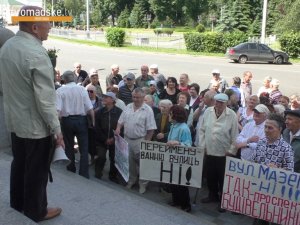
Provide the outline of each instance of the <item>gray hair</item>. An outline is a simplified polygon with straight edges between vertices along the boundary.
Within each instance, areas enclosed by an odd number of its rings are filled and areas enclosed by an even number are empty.
[[[134,93],[139,94],[139,93],[143,96],[145,96],[145,93],[143,89],[139,87],[138,87],[134,89],[133,92]]]
[[[74,82],[75,80],[75,76],[76,76],[73,71],[67,70],[69,71],[65,71],[62,76],[62,78],[65,82],[66,83]]]
[[[145,98],[151,99],[152,102],[154,102],[154,96],[153,95],[148,94],[144,96],[146,97]]]
[[[272,81],[272,77],[270,76],[268,76],[263,79],[266,80],[270,82]]]
[[[170,107],[174,104],[168,99],[162,99],[161,101],[160,99],[159,106]]]
[[[217,94],[216,91],[212,90],[208,90],[204,95],[204,97],[205,97],[211,100],[214,100],[214,96]]]
[[[89,83],[86,87],[85,86],[86,90],[91,90],[96,91],[96,87],[90,83],[90,85]]]
[[[280,115],[275,113],[271,113],[267,118],[269,120],[275,121],[277,125],[281,130],[284,129],[285,125],[285,121],[283,116]]]

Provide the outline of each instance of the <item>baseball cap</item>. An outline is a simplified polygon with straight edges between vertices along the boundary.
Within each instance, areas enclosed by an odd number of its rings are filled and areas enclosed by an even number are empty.
[[[270,112],[268,108],[263,104],[259,104],[254,108],[254,112],[255,111],[259,113],[266,113],[268,115]]]
[[[127,80],[128,79],[133,80],[135,79],[135,75],[133,73],[129,72],[128,71],[125,75]]]
[[[155,80],[152,80],[149,82],[149,86],[152,85],[156,86],[156,81]]]
[[[227,102],[228,100],[228,96],[227,95],[223,93],[218,93],[220,94],[216,94],[214,97],[215,100],[221,102]]]
[[[156,64],[152,64],[152,66],[151,64],[149,68],[152,69],[158,69],[158,65]]]
[[[95,76],[93,75],[98,75],[98,73],[96,69],[92,68],[91,70],[90,68],[89,77]]]
[[[101,95],[105,96],[110,97],[114,100],[116,100],[116,96],[115,93],[111,92],[105,92],[107,93]]]
[[[212,69],[212,74],[220,74],[220,71],[218,69],[214,69],[213,71]]]

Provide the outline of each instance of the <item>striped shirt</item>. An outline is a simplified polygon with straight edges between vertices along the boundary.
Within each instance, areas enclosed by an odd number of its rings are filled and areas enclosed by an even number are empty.
[[[119,89],[119,93],[118,95],[119,99],[121,99],[127,106],[130,103],[132,103],[132,93],[133,91],[136,87],[134,84],[134,88],[131,90],[129,89],[127,85],[123,85],[125,86],[121,86]]]

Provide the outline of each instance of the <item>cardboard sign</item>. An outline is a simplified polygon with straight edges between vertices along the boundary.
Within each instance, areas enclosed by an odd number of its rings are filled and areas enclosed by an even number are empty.
[[[115,165],[118,170],[126,182],[128,182],[129,178],[129,157],[128,144],[122,137],[118,135],[119,136],[115,136]]]
[[[295,173],[277,168],[272,168],[259,164],[228,157],[227,157],[222,199],[222,208],[249,216],[278,224],[287,225],[300,225],[300,174]]]
[[[164,143],[159,142],[141,141],[140,162],[140,179],[187,186],[201,188],[203,160],[204,152],[201,152],[198,148],[185,146],[169,146]]]

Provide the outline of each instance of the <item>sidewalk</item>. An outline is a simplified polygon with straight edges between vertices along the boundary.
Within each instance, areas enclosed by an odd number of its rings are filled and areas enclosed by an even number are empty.
[[[63,208],[62,215],[52,220],[46,221],[38,223],[44,225],[87,225],[91,224],[96,225],[115,225],[153,225],[208,225],[235,225],[239,224],[248,225],[252,224],[252,219],[242,215],[236,216],[230,212],[220,213],[216,210],[217,204],[203,204],[199,203],[201,198],[205,197],[208,192],[204,189],[200,189],[196,201],[193,205],[191,213],[187,213],[179,209],[172,207],[167,204],[171,199],[171,195],[159,190],[157,183],[151,183],[148,188],[146,194],[140,195],[136,186],[133,190],[128,190],[122,185],[111,182],[107,179],[107,171],[104,172],[103,180],[99,180],[93,177],[94,173],[90,170],[91,179],[88,180],[65,170],[65,165],[60,163],[52,165],[52,170],[54,183],[48,183],[48,198],[49,206],[58,206]],[[9,184],[10,164],[12,157],[9,153],[10,149],[0,150],[0,195],[1,199],[0,204],[0,224],[11,225],[17,225],[21,224],[30,225],[36,224],[21,214],[13,210],[9,206]],[[194,202],[195,193],[195,189],[191,187],[190,191],[191,201]]]

